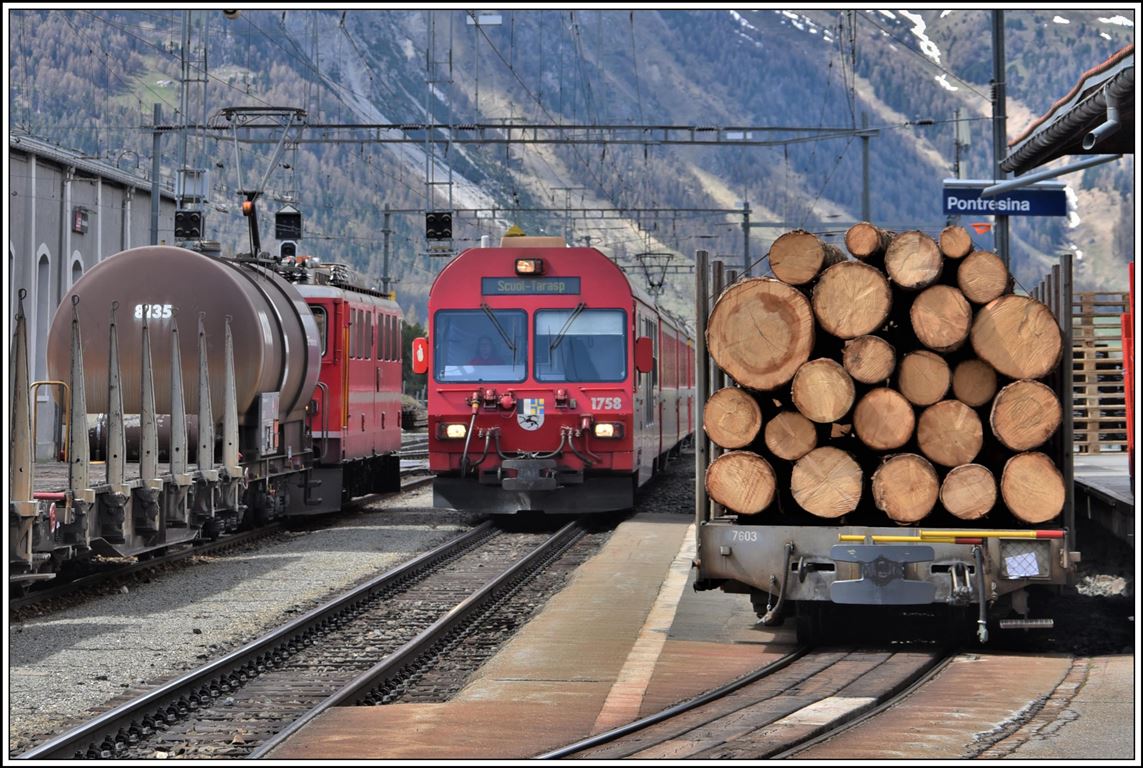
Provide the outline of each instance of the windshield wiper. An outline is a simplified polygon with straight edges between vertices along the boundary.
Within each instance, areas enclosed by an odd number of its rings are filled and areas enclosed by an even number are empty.
[[[482,303],[481,308],[489,318],[498,332],[501,336],[513,354],[513,364],[515,364],[517,350],[516,345],[498,321],[490,307],[487,303]]]
[[[586,303],[580,302],[575,308],[559,332],[550,343],[550,350],[554,350],[561,342],[572,323],[575,319],[586,307]]]

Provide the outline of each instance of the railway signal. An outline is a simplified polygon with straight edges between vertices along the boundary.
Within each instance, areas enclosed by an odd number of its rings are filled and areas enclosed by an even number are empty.
[[[426,225],[426,238],[433,241],[452,240],[452,213],[448,211],[433,211],[426,213],[425,219]]]
[[[202,211],[181,209],[175,212],[175,239],[180,240],[191,240],[202,239],[203,229],[202,225],[203,215]]]

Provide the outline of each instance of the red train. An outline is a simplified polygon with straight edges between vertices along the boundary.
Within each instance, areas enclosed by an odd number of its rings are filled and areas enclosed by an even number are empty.
[[[692,433],[694,349],[685,330],[631,284],[620,268],[596,248],[566,246],[561,238],[508,235],[494,248],[471,248],[459,254],[437,276],[429,295],[429,338],[413,341],[413,368],[428,375],[429,466],[434,475],[435,506],[498,514],[603,512],[632,508],[635,492]]]
[[[87,413],[93,427],[92,458],[108,453],[101,440],[116,412],[109,399],[109,321],[114,304],[128,461],[138,461],[143,325],[149,331],[161,461],[171,461],[172,353],[174,324],[178,321],[182,388],[188,427],[186,458],[193,483],[186,494],[163,491],[151,512],[159,520],[147,520],[130,496],[127,511],[99,500],[83,513],[89,518],[72,534],[83,547],[102,537],[124,555],[163,543],[154,531],[230,529],[245,521],[321,513],[338,509],[347,497],[399,488],[401,361],[401,309],[385,295],[365,287],[348,268],[309,260],[225,259],[175,246],[146,246],[125,251],[100,262],[76,282],[57,312],[49,332],[47,359],[51,379],[69,380],[73,305],[82,331]],[[237,450],[229,460],[224,432],[228,406],[236,412]],[[200,455],[199,413],[210,413],[214,423],[202,442],[212,453]],[[209,411],[200,411],[200,368],[209,370]],[[234,379],[231,393],[226,380],[228,333],[232,338]],[[159,480],[178,489],[176,465],[161,467]],[[240,484],[233,495],[219,488],[227,479]],[[98,497],[102,473],[90,478]],[[51,548],[55,531],[40,544]],[[196,324],[201,328],[202,344],[196,338]]]

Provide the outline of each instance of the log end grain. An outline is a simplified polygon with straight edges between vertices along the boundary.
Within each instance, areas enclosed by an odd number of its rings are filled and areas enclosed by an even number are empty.
[[[913,407],[905,397],[893,389],[882,387],[870,391],[859,400],[854,412],[854,428],[858,438],[863,444],[875,450],[890,450],[900,448],[912,437],[915,425],[915,415]]]
[[[791,490],[796,503],[803,509],[818,517],[827,518],[838,518],[853,511],[860,501],[862,486],[862,470],[855,460],[846,452],[836,448],[826,446],[812,450],[796,462],[791,474]]]
[[[772,466],[762,457],[749,451],[728,451],[711,462],[706,471],[705,482],[706,491],[712,500],[739,514],[748,515],[756,514],[767,508],[774,498],[776,483]]]
[[[886,277],[880,270],[858,261],[847,261],[831,266],[823,272],[814,287],[812,305],[814,314],[822,329],[838,338],[849,339],[872,333],[884,324],[892,305],[892,290]]]
[[[793,402],[798,411],[812,421],[819,423],[830,423],[838,420],[848,412],[853,403],[855,392],[853,381],[842,365],[829,358],[821,358],[804,363],[798,370],[793,379],[791,387]]]
[[[877,336],[863,335],[848,341],[843,349],[843,366],[854,380],[867,384],[881,383],[888,380],[896,367],[896,352],[890,343]]]
[[[966,464],[954,468],[947,474],[941,486],[940,495],[941,504],[949,513],[962,520],[977,520],[985,516],[994,508],[997,498],[996,480],[992,471],[980,464]]]
[[[816,429],[813,423],[800,413],[793,411],[781,411],[766,424],[764,431],[764,438],[767,448],[777,457],[790,461],[796,461],[816,447],[817,437]]]
[[[819,274],[824,267],[844,259],[844,254],[835,246],[825,243],[812,233],[802,230],[793,230],[783,234],[774,241],[769,253],[770,268],[778,279],[790,285],[803,285],[809,282]]]
[[[995,436],[1007,447],[1015,451],[1027,451],[1041,446],[1056,430],[1062,422],[1062,409],[1059,399],[1053,390],[1041,382],[1030,380],[1020,380],[1007,385],[994,398],[990,416],[990,425]]]
[[[939,496],[940,482],[937,474],[931,463],[923,457],[910,453],[903,453],[887,458],[874,473],[871,482],[873,499],[877,507],[896,523],[903,525],[913,524],[928,516],[934,507]]]
[[[957,225],[950,225],[943,229],[938,239],[940,252],[949,259],[961,259],[971,252],[973,245],[969,234],[965,228]]]
[[[910,308],[910,320],[918,340],[928,348],[943,352],[953,351],[961,346],[967,338],[972,325],[973,317],[971,306],[959,289],[945,285],[935,285],[921,291],[914,300]]]
[[[978,359],[969,359],[958,364],[953,372],[952,385],[954,394],[957,399],[972,407],[980,407],[990,402],[996,394],[997,388],[997,378],[995,370],[988,364]]]
[[[951,375],[948,364],[943,357],[933,352],[922,350],[906,354],[901,360],[898,367],[898,390],[912,403],[919,406],[929,406],[941,400],[950,389]]]
[[[845,244],[848,251],[857,259],[865,260],[883,253],[891,240],[891,234],[869,222],[863,221],[853,225],[847,231],[845,238]]]
[[[754,397],[738,387],[726,387],[715,392],[708,400],[704,407],[704,431],[715,444],[726,449],[738,449],[749,445],[757,436],[761,429],[763,420],[760,407]]]
[[[986,304],[1006,293],[1010,292],[1013,285],[1013,279],[1001,259],[995,253],[984,251],[974,251],[959,264],[957,271],[957,285],[968,300],[976,304]]]
[[[1059,515],[1063,508],[1066,496],[1062,473],[1043,452],[1025,452],[1012,457],[1005,465],[1000,484],[1002,497],[1010,512],[1019,519],[1030,524],[1040,524],[1053,519]]]
[[[908,290],[919,290],[929,286],[940,276],[944,260],[938,245],[932,237],[916,229],[898,234],[893,238],[886,250],[885,267],[890,279],[896,284]]]
[[[719,367],[742,386],[761,391],[772,390],[789,383],[800,366],[808,360],[814,343],[815,323],[809,300],[797,289],[776,280],[765,278],[747,278],[736,282],[724,291],[711,312],[706,333],[709,353]]]
[[[917,444],[921,452],[934,463],[948,467],[971,463],[983,447],[983,426],[977,413],[959,400],[944,400],[925,409],[917,420]]]
[[[975,317],[970,335],[972,346],[978,357],[989,363],[997,372],[1014,379],[1032,379],[1041,378],[1051,372],[1060,361],[1062,350],[1062,335],[1056,319],[1046,305],[1028,296],[1008,295],[999,298],[980,308]]]

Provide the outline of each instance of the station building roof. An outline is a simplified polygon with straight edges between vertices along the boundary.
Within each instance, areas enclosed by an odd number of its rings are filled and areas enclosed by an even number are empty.
[[[1133,154],[1135,141],[1134,62],[1134,44],[1129,44],[1098,65],[1083,73],[1074,87],[1015,139],[1009,143],[1009,153],[1000,164],[1005,172],[1020,174],[1067,155]],[[1084,136],[1108,120],[1108,103],[1118,108],[1119,129],[1097,141],[1089,150],[1083,147]]]

